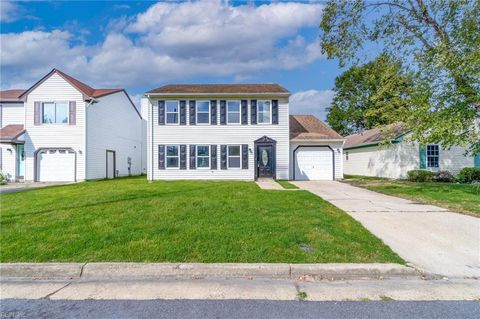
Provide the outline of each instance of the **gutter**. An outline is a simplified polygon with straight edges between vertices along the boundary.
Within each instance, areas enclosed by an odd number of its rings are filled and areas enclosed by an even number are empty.
[[[261,93],[148,93],[144,94],[148,97],[153,96],[238,96],[289,96],[292,94],[289,92],[281,93],[275,92],[277,93],[269,92],[271,93],[265,92]]]

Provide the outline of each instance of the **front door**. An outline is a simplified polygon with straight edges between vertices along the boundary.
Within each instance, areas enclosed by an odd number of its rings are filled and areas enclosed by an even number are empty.
[[[274,169],[274,159],[273,146],[258,146],[257,151],[257,159],[258,177],[273,177]]]
[[[18,179],[22,179],[24,178],[25,168],[25,158],[24,145],[22,144],[17,144],[16,151],[17,149],[16,160],[16,178]]]

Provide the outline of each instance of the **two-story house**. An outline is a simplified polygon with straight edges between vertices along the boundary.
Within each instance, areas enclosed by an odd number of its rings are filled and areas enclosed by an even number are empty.
[[[219,179],[252,180],[263,177],[281,179],[338,179],[343,177],[342,164],[342,152],[343,138],[313,116],[289,116],[289,91],[277,84],[204,84],[202,85],[167,85],[147,92],[142,102],[142,109],[148,114],[147,143],[148,179]]]
[[[1,110],[0,149],[0,168],[10,181],[76,181],[98,179],[142,174],[145,160],[142,156],[142,118],[124,89],[95,89],[56,69],[54,69],[28,89],[3,91],[0,94]]]

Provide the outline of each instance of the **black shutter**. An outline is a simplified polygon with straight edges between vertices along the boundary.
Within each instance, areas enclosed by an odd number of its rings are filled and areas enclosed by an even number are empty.
[[[278,124],[278,100],[272,100],[272,124]]]
[[[226,102],[225,100],[221,100],[220,103],[220,124],[222,125],[226,125],[226,118],[227,114],[226,106]]]
[[[165,125],[165,101],[163,100],[159,100],[158,103],[158,125]]]
[[[195,125],[196,123],[196,102],[195,100],[191,100],[190,102],[189,100],[189,113],[190,125]]]
[[[222,170],[226,170],[227,168],[227,145],[221,145],[221,168]]]
[[[180,106],[179,110],[180,116],[180,125],[186,125],[186,101],[184,100],[182,100],[179,102]]]
[[[186,145],[180,145],[180,169],[186,170],[186,161],[187,163],[186,156],[187,156],[186,151]]]
[[[195,169],[196,167],[196,146],[194,145],[190,145],[190,169]]]
[[[251,124],[257,124],[257,101],[255,100],[251,100]]]
[[[210,113],[211,117],[210,124],[212,125],[216,125],[217,123],[217,102],[216,100],[212,100],[210,103]]]
[[[217,168],[217,145],[210,145],[211,159],[211,168],[212,170],[216,170]]]
[[[165,169],[165,145],[158,145],[158,169]]]
[[[243,144],[242,147],[242,169],[248,169],[248,144]]]
[[[248,123],[248,104],[247,100],[242,100],[241,103],[241,121],[242,125],[247,125]]]

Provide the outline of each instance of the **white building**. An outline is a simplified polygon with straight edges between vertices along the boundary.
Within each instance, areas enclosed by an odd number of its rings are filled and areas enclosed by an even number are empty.
[[[12,90],[0,92],[1,116],[0,142],[1,148],[1,171],[12,181],[79,181],[141,174],[145,170],[142,166],[142,136],[142,118],[124,89],[95,89],[54,68],[53,70],[27,90]]]
[[[429,144],[421,147],[416,143],[409,141],[409,132],[403,129],[399,124],[388,129],[371,129],[358,134],[354,134],[346,137],[346,141],[344,147],[344,173],[348,175],[356,175],[393,178],[406,178],[408,170],[423,169],[434,171],[445,170],[449,171],[455,175],[464,167],[480,167],[480,153],[473,157],[464,156],[466,149],[461,147],[453,147],[448,150],[443,150],[440,144]]]
[[[142,103],[142,112],[148,113],[147,145],[148,179],[217,179],[252,180],[264,177],[280,179],[338,179],[343,177],[342,164],[342,137],[312,116],[289,116],[289,92],[278,84],[219,84],[217,85],[169,85],[147,92]]]

